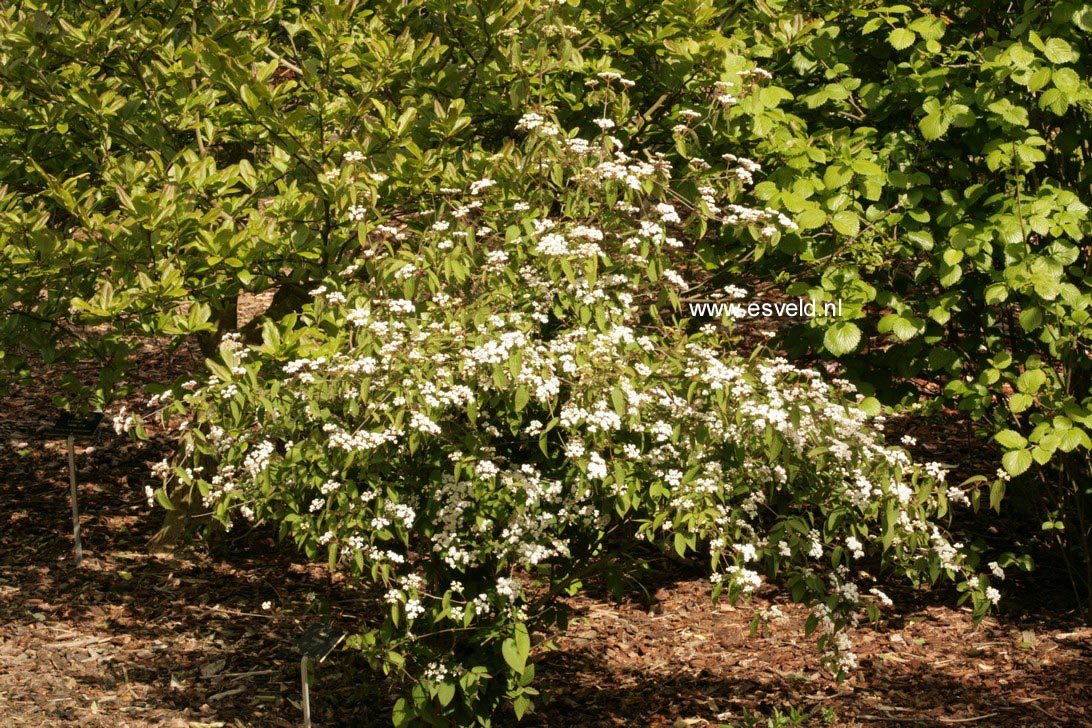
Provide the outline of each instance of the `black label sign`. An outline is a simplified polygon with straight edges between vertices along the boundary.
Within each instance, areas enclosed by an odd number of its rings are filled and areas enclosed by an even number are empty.
[[[320,624],[313,624],[300,636],[297,642],[297,647],[301,653],[317,662],[321,662],[346,638],[347,633],[332,626]]]
[[[76,416],[69,412],[62,412],[59,418],[45,435],[49,437],[90,436],[102,421],[104,417],[103,412],[94,412],[86,416]]]

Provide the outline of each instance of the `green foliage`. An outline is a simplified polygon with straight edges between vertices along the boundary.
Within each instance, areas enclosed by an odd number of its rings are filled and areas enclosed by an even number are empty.
[[[783,728],[791,726],[810,725],[832,725],[838,719],[835,711],[829,707],[821,706],[815,710],[809,711],[791,705],[786,712],[776,707],[770,716],[763,720],[761,715],[753,713],[747,709],[743,709],[742,722],[738,724],[734,723],[724,724],[720,728]]]
[[[566,88],[547,87],[547,71],[581,64],[553,5],[522,2],[478,5],[450,13],[423,3],[178,2],[156,0],[105,5],[98,10],[77,2],[27,2],[0,10],[0,82],[0,237],[5,242],[0,257],[0,347],[9,371],[26,373],[27,353],[70,372],[89,359],[100,371],[99,383],[90,394],[72,377],[72,394],[104,403],[120,395],[129,353],[151,337],[201,335],[205,354],[214,353],[220,336],[237,328],[237,298],[274,289],[273,319],[299,307],[312,283],[350,258],[360,236],[385,220],[411,214],[423,192],[435,192],[454,171],[481,162],[473,150],[500,146],[499,127],[507,130],[528,98],[572,96]],[[373,171],[350,186],[337,176],[344,153],[364,154]],[[367,208],[367,225],[351,234],[334,223],[353,204]]]
[[[1089,459],[1092,406],[1092,375],[1088,235],[1090,231],[1092,94],[1087,4],[1071,2],[1021,3],[1015,12],[1000,12],[990,4],[935,2],[906,5],[825,2],[817,4],[773,3],[738,20],[727,33],[748,46],[750,56],[774,72],[763,92],[764,106],[742,103],[707,137],[708,143],[752,149],[767,167],[755,194],[793,217],[801,229],[782,233],[767,250],[729,243],[711,251],[710,267],[779,279],[789,295],[845,302],[843,319],[815,319],[784,339],[791,352],[839,357],[850,377],[889,402],[915,400],[914,377],[940,382],[944,397],[975,418],[990,418],[1006,452],[993,490],[1002,492],[1007,478],[1039,472],[1038,503],[1050,522],[1067,521],[1076,574],[1092,590],[1092,470]]]

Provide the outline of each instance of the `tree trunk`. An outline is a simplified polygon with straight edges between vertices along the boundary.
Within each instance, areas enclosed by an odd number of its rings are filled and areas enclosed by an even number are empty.
[[[238,329],[238,295],[233,295],[221,301],[219,306],[213,306],[212,319],[216,326],[216,330],[198,333],[198,343],[203,356],[210,358],[217,354],[221,340],[226,333],[233,332]]]

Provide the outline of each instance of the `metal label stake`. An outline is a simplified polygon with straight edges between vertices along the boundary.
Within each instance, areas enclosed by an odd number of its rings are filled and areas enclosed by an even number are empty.
[[[66,437],[67,446],[74,544],[74,559],[76,567],[80,567],[82,563],[82,549],[79,514],[75,459],[74,441],[76,436],[88,436],[92,435],[104,416],[101,411],[97,411],[86,417],[77,417],[68,412],[63,412],[46,436],[51,437]]]
[[[301,635],[297,642],[297,647],[302,653],[300,670],[301,674],[303,721],[304,728],[312,728],[309,698],[309,661],[313,659],[316,663],[321,663],[346,637],[347,633],[332,626],[320,624],[313,624]]]
[[[67,439],[68,458],[70,481],[71,505],[73,526],[75,567],[82,566],[82,550],[79,515],[74,446],[74,437],[70,435]]]
[[[302,700],[304,728],[312,728],[309,698],[309,687],[308,664],[309,658],[306,654],[301,657],[301,669]]]

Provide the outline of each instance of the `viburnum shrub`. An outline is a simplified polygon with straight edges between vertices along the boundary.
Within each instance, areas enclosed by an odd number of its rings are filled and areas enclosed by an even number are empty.
[[[350,643],[376,666],[405,680],[406,692],[393,711],[396,724],[486,724],[507,700],[519,717],[532,707],[535,654],[566,621],[564,595],[632,558],[636,540],[709,560],[713,598],[747,595],[769,578],[813,609],[807,627],[837,674],[856,667],[845,628],[888,601],[860,568],[896,570],[918,581],[953,578],[981,617],[999,594],[971,569],[937,522],[964,491],[945,485],[941,466],[915,464],[902,449],[885,447],[873,400],[858,402],[850,386],[774,359],[740,356],[725,322],[709,321],[695,331],[680,315],[679,295],[700,286],[686,280],[695,242],[723,226],[743,227],[764,238],[793,223],[775,211],[742,205],[755,163],[736,156],[674,168],[662,157],[626,147],[632,128],[624,78],[609,70],[590,80],[585,103],[603,110],[590,135],[560,127],[552,108],[525,113],[517,128],[521,134],[468,179],[449,168],[444,186],[413,215],[379,224],[371,203],[341,210],[341,236],[358,247],[356,262],[327,276],[301,313],[266,325],[260,346],[228,336],[206,382],[177,388],[166,411],[190,415],[177,463],[160,465],[163,477],[196,486],[219,523],[269,523],[308,554],[379,590],[388,609],[382,616],[364,615]],[[331,176],[350,187],[378,170],[346,139],[342,165]],[[681,116],[685,125],[713,123],[724,111],[724,98]],[[165,488],[156,497],[170,508]]]

